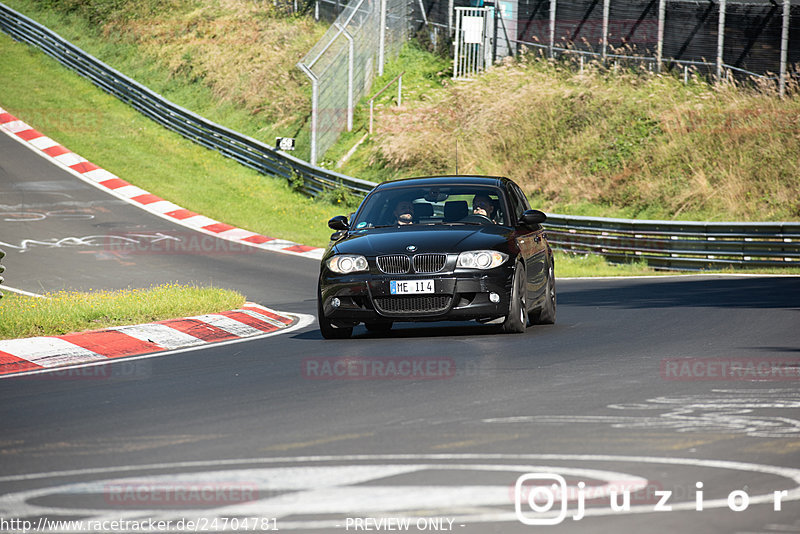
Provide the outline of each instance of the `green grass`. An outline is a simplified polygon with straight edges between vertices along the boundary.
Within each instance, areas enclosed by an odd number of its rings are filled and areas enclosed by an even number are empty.
[[[650,267],[643,261],[622,264],[610,263],[601,256],[590,254],[576,254],[557,251],[555,253],[556,274],[558,278],[579,277],[610,277],[633,276],[658,276],[682,274],[698,274],[695,272],[657,270]],[[703,274],[769,274],[800,275],[800,267],[774,268],[731,268],[726,269],[708,270],[702,271]]]
[[[245,297],[237,292],[218,288],[166,284],[146,289],[130,289],[117,291],[61,292],[45,294],[43,298],[25,296],[6,292],[0,300],[0,339],[8,339],[38,336],[49,336],[122,325],[145,323],[173,318],[219,312],[239,308],[245,303]]]

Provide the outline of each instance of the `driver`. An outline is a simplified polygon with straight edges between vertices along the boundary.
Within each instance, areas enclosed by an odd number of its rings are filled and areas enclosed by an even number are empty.
[[[398,225],[408,225],[413,224],[414,211],[413,202],[406,200],[401,200],[396,205],[393,214]]]
[[[473,208],[473,214],[477,215],[481,215],[488,218],[494,222],[494,214],[495,208],[493,203],[487,195],[479,193],[475,195],[472,202]]]

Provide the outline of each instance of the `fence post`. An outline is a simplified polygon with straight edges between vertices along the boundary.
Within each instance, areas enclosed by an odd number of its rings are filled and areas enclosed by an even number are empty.
[[[557,0],[550,0],[549,25],[549,57],[552,59],[554,56],[555,28],[556,22],[556,16]]]
[[[783,8],[782,27],[781,42],[779,92],[781,97],[785,96],[787,72],[787,62],[789,35],[790,13],[790,0],[783,0]]]
[[[494,48],[496,47],[497,35],[497,22],[498,10],[496,6],[484,8],[484,38],[483,42],[484,52],[484,69],[488,68],[494,61],[495,57]],[[510,43],[506,32],[507,45],[510,51]],[[490,25],[489,16],[493,17]],[[503,22],[501,18],[501,23]]]
[[[319,96],[318,79],[310,69],[302,62],[297,65],[311,80],[312,84],[312,109],[311,122],[310,143],[311,143],[309,163],[313,166],[315,166],[317,161],[317,156],[316,152],[317,148],[317,134],[318,112],[318,104]]]
[[[341,31],[342,35],[349,41],[348,66],[348,77],[347,100],[348,104],[347,115],[347,130],[352,132],[353,126],[354,100],[353,94],[354,92],[353,84],[354,74],[354,58],[355,54],[354,47],[354,39],[349,33],[346,28],[342,27],[339,23],[335,23],[334,26]]]
[[[657,65],[657,72],[660,73],[662,69],[664,36],[664,35],[666,4],[666,0],[659,0],[658,14],[657,47],[657,55],[656,59]]]
[[[455,6],[454,5],[454,0],[449,0],[448,5],[448,35],[453,36],[453,18]]]
[[[609,18],[610,4],[610,0],[604,0],[603,7],[602,32],[602,58],[604,65],[607,58],[608,36]]]
[[[719,0],[718,36],[717,45],[716,72],[716,76],[718,84],[722,80],[723,64],[724,39],[725,27],[726,0]]]
[[[384,72],[385,54],[386,27],[387,9],[387,0],[380,0],[380,15],[379,19],[380,21],[379,40],[380,38],[379,47],[379,56],[378,75],[382,76]]]
[[[460,43],[460,32],[461,18],[460,13],[456,13],[456,26],[454,40],[454,50],[453,73],[453,78],[457,77],[460,70],[460,49],[459,51]]]

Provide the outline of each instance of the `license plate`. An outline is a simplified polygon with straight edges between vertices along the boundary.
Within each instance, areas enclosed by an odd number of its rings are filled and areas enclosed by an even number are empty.
[[[434,280],[409,280],[405,281],[390,281],[390,293],[394,295],[409,294],[417,294],[434,293]]]

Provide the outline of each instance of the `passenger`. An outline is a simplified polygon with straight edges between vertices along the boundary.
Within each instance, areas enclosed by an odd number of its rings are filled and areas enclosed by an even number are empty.
[[[482,194],[478,194],[474,196],[472,203],[473,207],[473,214],[485,216],[494,222],[495,212],[495,207],[491,199],[486,195]]]
[[[402,200],[397,203],[393,213],[398,225],[408,225],[413,224],[414,210],[413,203],[407,200]]]

